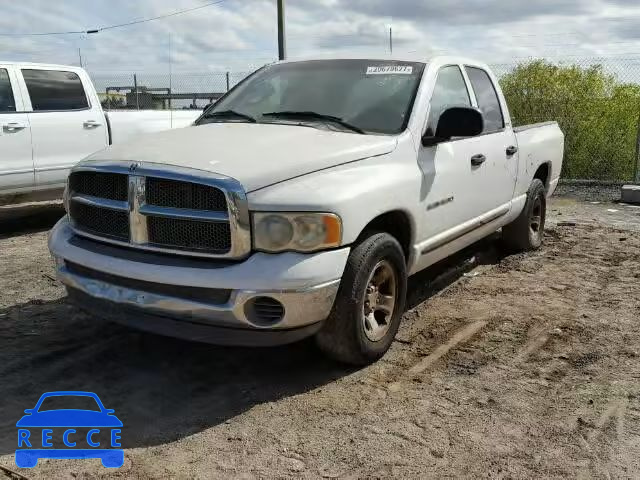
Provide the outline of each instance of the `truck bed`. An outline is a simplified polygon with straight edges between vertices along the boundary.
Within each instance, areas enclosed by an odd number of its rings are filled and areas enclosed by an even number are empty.
[[[199,110],[124,110],[120,111],[117,110],[113,111],[105,112],[109,122],[110,132],[110,144],[121,143],[138,135],[189,126],[203,113]]]
[[[514,127],[513,129],[514,133],[517,133],[532,129],[545,127],[546,126],[553,125],[557,125],[557,121],[549,121],[545,122],[542,122]]]

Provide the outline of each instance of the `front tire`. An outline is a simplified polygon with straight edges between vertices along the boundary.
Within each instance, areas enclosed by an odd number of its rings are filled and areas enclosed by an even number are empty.
[[[543,239],[546,216],[546,190],[542,181],[538,179],[534,179],[531,184],[527,193],[527,199],[523,210],[518,218],[513,222],[502,229],[502,237],[503,241],[508,248],[515,251],[526,251],[539,249],[542,245]]]
[[[338,294],[331,313],[322,329],[316,336],[316,341],[321,350],[330,357],[341,362],[356,365],[366,365],[374,362],[383,356],[390,347],[398,330],[405,305],[407,285],[406,262],[402,248],[396,239],[387,233],[372,233],[351,250]]]

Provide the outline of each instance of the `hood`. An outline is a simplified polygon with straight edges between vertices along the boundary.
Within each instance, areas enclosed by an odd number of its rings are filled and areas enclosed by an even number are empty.
[[[295,177],[358,160],[390,153],[397,144],[395,137],[376,135],[362,135],[294,125],[233,123],[213,123],[200,126],[195,126],[146,135],[132,141],[110,147],[91,156],[87,160],[108,160],[150,162],[187,167],[222,174],[240,181],[247,192],[262,188]]]

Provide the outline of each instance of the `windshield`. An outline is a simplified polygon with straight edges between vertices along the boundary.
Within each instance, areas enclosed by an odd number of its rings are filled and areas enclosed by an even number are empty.
[[[89,396],[65,395],[59,395],[57,396],[51,396],[44,399],[38,410],[40,412],[56,410],[65,410],[69,409],[95,411],[102,411],[94,398]]]
[[[225,97],[206,111],[197,124],[216,122],[255,121],[261,123],[304,123],[348,131],[362,131],[366,133],[397,134],[406,128],[424,67],[423,63],[371,60],[320,60],[277,64],[265,67],[239,85]]]

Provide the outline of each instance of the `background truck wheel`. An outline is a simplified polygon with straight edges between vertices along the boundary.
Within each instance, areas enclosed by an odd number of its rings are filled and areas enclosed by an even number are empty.
[[[546,190],[541,180],[535,178],[531,184],[528,191],[525,206],[519,217],[513,222],[502,229],[502,237],[503,241],[508,248],[518,251],[536,250],[542,245],[546,215]]]
[[[406,301],[407,278],[406,263],[402,248],[396,239],[387,233],[372,233],[354,248],[349,257],[333,309],[323,328],[316,336],[316,341],[321,350],[330,357],[342,362],[357,365],[364,365],[374,362],[383,356],[389,348],[398,330]]]

